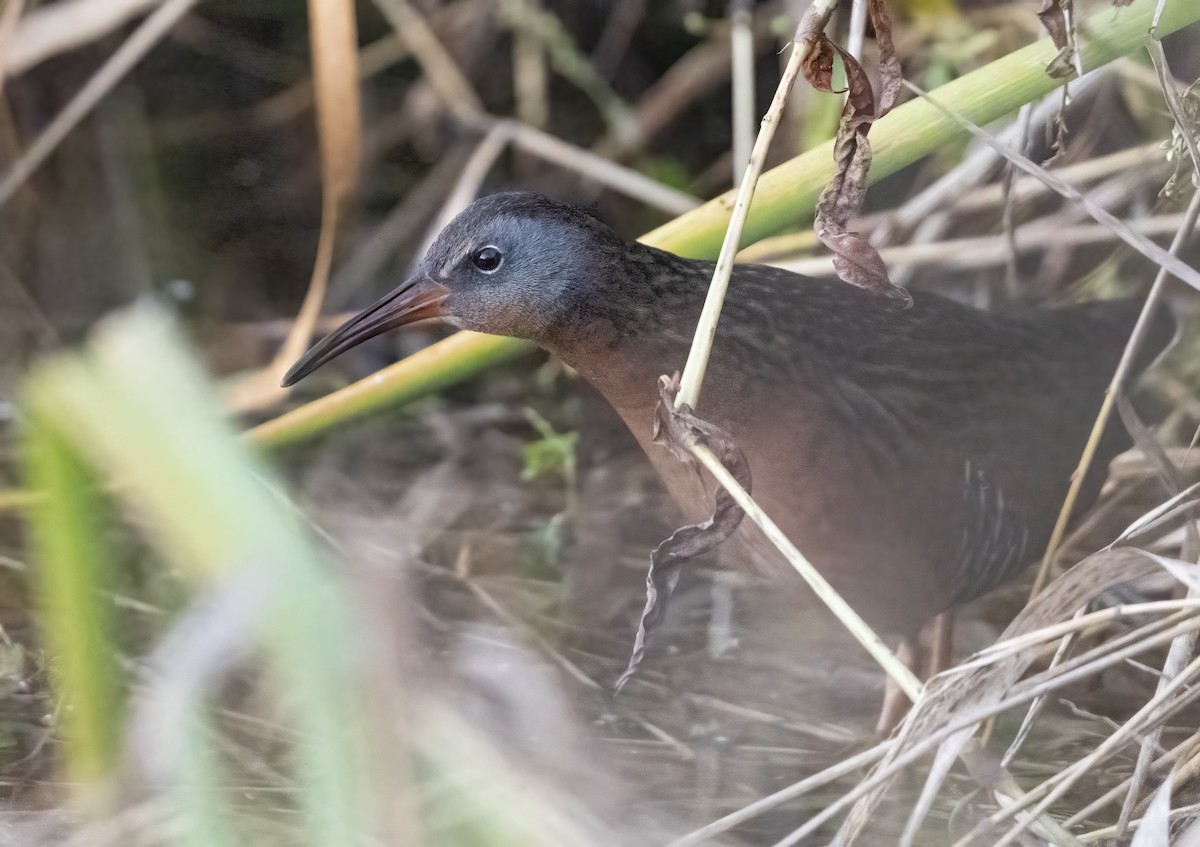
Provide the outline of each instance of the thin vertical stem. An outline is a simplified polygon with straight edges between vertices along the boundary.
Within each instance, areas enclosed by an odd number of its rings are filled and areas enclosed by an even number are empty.
[[[685,404],[695,410],[705,373],[741,235],[770,144],[792,87],[810,48],[806,41],[793,43],[792,52],[769,109],[764,117],[749,160],[746,172],[739,187],[730,221],[721,247],[713,277],[682,375],[681,386],[675,401],[676,409]],[[821,6],[830,6],[834,0],[818,0]]]
[[[750,3],[746,0],[734,0],[730,6],[730,18],[732,98],[732,150],[733,186],[740,186],[746,173],[754,140],[755,89],[754,70],[755,61]]]

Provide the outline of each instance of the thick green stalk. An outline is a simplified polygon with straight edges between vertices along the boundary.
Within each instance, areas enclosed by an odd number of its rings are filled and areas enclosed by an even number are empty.
[[[990,63],[931,92],[942,106],[975,124],[985,125],[1043,96],[1062,84],[1044,72],[1057,50],[1047,38]],[[743,234],[743,244],[749,244],[808,221],[820,192],[833,176],[832,141],[772,169],[760,180]],[[925,100],[916,99],[899,106],[877,122],[871,131],[873,155],[870,177],[873,182],[892,174],[964,133],[951,118]],[[1129,7],[1117,8],[1107,5],[1080,25],[1081,56],[1085,73],[1137,49],[1145,39],[1158,0],[1139,0]],[[707,259],[718,252],[736,195],[731,191],[645,235],[642,241],[684,255]],[[1167,0],[1158,33],[1162,37],[1200,19],[1200,3],[1195,0]]]
[[[410,402],[465,380],[486,367],[510,360],[534,349],[531,344],[515,339],[463,331],[457,333],[346,387],[289,411],[250,430],[248,436],[258,443],[275,446],[291,443],[319,434],[342,422],[354,419],[374,411]]]

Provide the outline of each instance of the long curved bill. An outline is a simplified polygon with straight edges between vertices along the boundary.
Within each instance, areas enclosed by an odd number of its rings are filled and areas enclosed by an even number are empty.
[[[413,277],[374,304],[346,322],[314,346],[292,366],[282,380],[282,387],[289,387],[337,356],[364,341],[394,328],[424,319],[443,315],[442,304],[449,294],[449,289],[430,277],[422,275]]]

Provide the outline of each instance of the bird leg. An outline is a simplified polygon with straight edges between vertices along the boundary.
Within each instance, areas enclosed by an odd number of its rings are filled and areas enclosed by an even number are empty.
[[[932,624],[931,639],[924,677],[926,681],[950,667],[953,661],[954,609],[949,609],[934,617]]]
[[[926,681],[951,666],[953,655],[953,636],[954,610],[947,610],[935,617],[929,627],[929,648],[922,652],[920,638],[907,638],[901,641],[897,650],[897,657],[912,671],[923,665],[924,672],[923,677]],[[911,706],[909,699],[889,676],[886,680],[883,704],[876,730],[882,735],[890,734],[905,716]]]
[[[883,703],[876,729],[879,734],[885,736],[889,735],[906,715],[911,704],[907,696],[891,677],[886,676]],[[912,671],[917,667],[918,650],[916,638],[905,638],[899,644],[896,653],[899,660]]]

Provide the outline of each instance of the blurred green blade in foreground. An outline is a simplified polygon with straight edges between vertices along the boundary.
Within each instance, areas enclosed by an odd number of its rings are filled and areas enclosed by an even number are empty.
[[[30,512],[31,544],[39,563],[36,586],[54,683],[59,693],[61,723],[70,742],[66,752],[66,776],[79,787],[75,799],[83,810],[102,812],[108,798],[98,786],[115,770],[119,749],[125,693],[113,638],[112,605],[104,594],[111,586],[110,559],[96,476],[39,398],[41,393],[31,389],[23,433],[26,471],[32,489],[45,494]]]
[[[101,477],[117,480],[115,495],[136,510],[162,553],[197,589],[211,597],[241,580],[241,600],[250,603],[250,645],[264,652],[300,738],[293,756],[299,804],[305,816],[304,841],[316,845],[363,843],[370,829],[361,720],[357,710],[355,658],[360,655],[347,594],[309,545],[291,510],[263,483],[263,472],[220,414],[221,405],[209,392],[198,364],[183,350],[169,321],[158,311],[142,308],[105,322],[86,353],[57,358],[35,369],[28,381],[26,445],[30,481],[42,495],[33,516],[39,575],[47,598],[44,626],[58,668],[59,696],[67,706],[66,741],[72,778],[94,783],[113,771],[123,706],[113,645],[107,635],[108,598],[100,595],[103,528],[96,520],[98,503],[88,462]],[[176,784],[167,788],[181,820],[205,826],[185,828],[188,843],[227,843],[217,822],[220,776],[210,730],[189,701],[174,732],[187,734],[171,746],[179,761],[170,763]],[[193,685],[201,698],[217,687],[213,678]],[[181,677],[198,671],[183,667]]]

